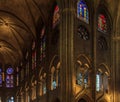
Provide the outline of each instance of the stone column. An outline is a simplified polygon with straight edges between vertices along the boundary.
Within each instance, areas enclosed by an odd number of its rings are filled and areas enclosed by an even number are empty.
[[[113,95],[114,99],[114,102],[118,102],[120,99],[120,86],[119,88],[120,84],[120,33],[119,31],[119,36],[115,37],[114,41],[113,42],[113,54],[112,52],[113,56],[113,70],[112,68],[113,72],[112,70],[113,74],[113,78],[114,90],[114,97]]]
[[[62,12],[61,10],[60,32],[60,54],[61,70],[61,76],[60,74],[61,78],[61,102],[72,102],[74,101],[73,88],[73,75],[74,71],[73,50],[74,49],[73,46],[73,42],[74,26],[74,19],[75,11],[73,5],[73,1],[75,0],[64,0],[63,3]]]
[[[119,7],[120,4],[120,0],[118,3],[118,9],[116,10],[117,12],[116,20],[114,20],[115,22],[114,28],[115,26],[114,30],[115,28],[114,35],[112,38],[112,61],[113,65],[112,70],[112,77],[113,75],[111,85],[113,85],[113,91],[114,89],[113,94],[113,99],[114,101],[112,102],[116,102],[120,101],[120,86],[119,88],[120,84],[120,11],[119,13],[120,9],[120,5]]]

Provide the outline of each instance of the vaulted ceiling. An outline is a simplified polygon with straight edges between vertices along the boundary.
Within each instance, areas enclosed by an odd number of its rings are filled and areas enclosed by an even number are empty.
[[[38,20],[40,17],[43,18],[43,19],[45,22],[48,16],[49,5],[47,4],[51,4],[49,2],[49,0],[0,0],[0,63],[5,64],[9,64],[14,65],[21,61],[23,57],[23,52],[27,49],[29,49],[32,39],[36,37],[36,27],[35,29]]]

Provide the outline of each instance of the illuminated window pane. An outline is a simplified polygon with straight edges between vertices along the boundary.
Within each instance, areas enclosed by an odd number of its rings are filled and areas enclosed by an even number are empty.
[[[13,74],[13,70],[14,72],[13,68],[9,67],[6,71],[6,87],[10,88],[13,87],[14,81]]]
[[[107,30],[106,18],[105,15],[101,14],[99,14],[98,19],[98,30],[104,32],[108,31]]]
[[[100,74],[97,74],[96,77],[96,91],[100,91]]]
[[[52,88],[55,89],[56,89],[57,85],[56,80],[56,73],[54,71],[52,83]]]
[[[44,83],[43,88],[43,94],[46,94],[47,89],[46,88],[46,83]]]
[[[78,74],[77,75],[77,83],[78,85],[82,85],[82,79],[83,81],[82,76],[82,74],[80,73]]]
[[[57,89],[56,88],[57,85],[55,80],[53,80],[52,85],[53,89]]]
[[[44,60],[42,59],[45,58],[46,54],[45,55],[46,45],[46,37],[44,33],[45,33],[45,28],[44,26],[41,32],[40,39],[40,61]]]
[[[86,3],[85,4],[84,0],[79,0],[77,4],[77,17],[81,20],[87,23],[89,23],[89,19],[88,10]]]
[[[58,5],[56,5],[54,10],[53,19],[53,29],[59,22],[60,18],[60,14]]]
[[[88,87],[88,74],[87,72],[84,76],[84,82],[85,88]]]
[[[14,97],[10,97],[7,102],[14,102]]]

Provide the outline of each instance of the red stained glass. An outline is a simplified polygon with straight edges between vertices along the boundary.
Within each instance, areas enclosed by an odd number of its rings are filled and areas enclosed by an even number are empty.
[[[60,19],[60,14],[58,5],[56,5],[54,10],[53,19],[53,28],[57,25]]]
[[[106,17],[102,14],[101,13],[98,17],[98,30],[105,32],[107,31],[107,30]]]

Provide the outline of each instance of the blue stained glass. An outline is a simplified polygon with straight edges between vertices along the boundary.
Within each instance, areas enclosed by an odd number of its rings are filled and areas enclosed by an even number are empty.
[[[54,89],[56,89],[56,85],[57,87],[55,79],[52,83],[53,90]]]
[[[2,70],[0,67],[0,72],[1,74]]]
[[[13,72],[13,68],[8,68],[7,70],[7,74],[12,74]]]
[[[77,4],[77,17],[82,20],[86,22],[87,23],[89,23],[88,10],[86,3],[82,0],[80,0]]]
[[[13,70],[14,72],[13,68],[9,67],[6,71],[7,75],[6,76],[6,87],[10,88],[13,87]]]

